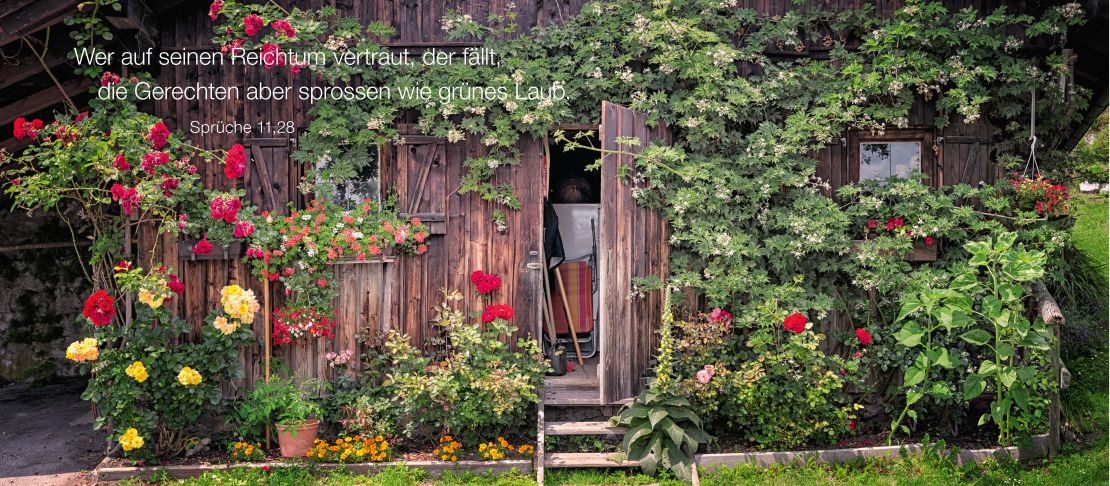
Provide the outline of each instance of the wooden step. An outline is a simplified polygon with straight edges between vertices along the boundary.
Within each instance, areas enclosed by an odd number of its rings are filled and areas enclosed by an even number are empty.
[[[609,460],[613,453],[550,453],[545,455],[544,465],[548,468],[603,468],[626,467],[639,467],[638,461],[624,461],[619,463]]]
[[[616,427],[610,427],[606,421],[582,421],[580,422],[550,422],[545,424],[545,434],[553,436],[590,435],[612,437],[620,437],[624,435],[624,429]]]

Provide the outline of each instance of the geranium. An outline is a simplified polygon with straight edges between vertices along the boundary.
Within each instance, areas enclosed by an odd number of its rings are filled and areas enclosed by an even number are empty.
[[[202,237],[202,239],[192,246],[192,252],[198,255],[204,255],[210,253],[214,250],[214,246],[208,241],[206,237]]]
[[[221,289],[221,305],[225,313],[235,319],[237,319],[246,324],[251,324],[260,307],[256,299],[252,290],[244,289],[237,285],[229,285]]]
[[[243,206],[238,197],[234,196],[224,197],[216,195],[210,203],[210,216],[216,220],[222,220],[228,223],[235,223],[238,218],[238,211]]]
[[[105,71],[100,77],[101,86],[111,86],[120,83],[121,79],[119,75],[108,71]]]
[[[129,451],[142,448],[145,443],[144,439],[140,436],[135,428],[128,428],[118,441],[120,443],[124,451]]]
[[[866,346],[870,345],[872,341],[872,337],[870,333],[866,330],[862,328],[856,328],[855,331],[856,336],[862,346]]]
[[[243,239],[249,236],[254,233],[255,229],[252,223],[245,221],[238,221],[235,225],[233,234],[235,238]]]
[[[194,386],[200,384],[202,381],[202,377],[198,371],[186,366],[181,369],[177,377],[177,381],[184,386]]]
[[[66,358],[73,361],[78,362],[95,361],[99,358],[98,341],[94,338],[87,338],[71,343],[66,350]]]
[[[95,326],[101,326],[110,324],[115,314],[114,298],[105,291],[101,289],[96,291],[87,298],[84,304],[83,315],[89,319]]]
[[[499,289],[501,285],[501,281],[499,277],[493,274],[487,274],[479,270],[477,270],[471,273],[470,279],[471,283],[475,285],[479,294],[487,295]]]
[[[279,31],[284,34],[284,36],[290,39],[296,37],[296,31],[287,20],[279,20],[272,21],[270,25],[272,28]]]
[[[166,144],[171,133],[162,121],[157,121],[150,129],[146,139],[150,142],[153,149],[156,150],[161,150]]]
[[[235,144],[228,152],[224,160],[224,173],[227,178],[232,179],[236,179],[242,177],[245,171],[246,157],[244,147],[240,144]]]
[[[244,30],[247,36],[253,36],[259,32],[265,25],[263,18],[256,14],[249,14],[243,20],[244,26]]]
[[[118,153],[113,162],[113,166],[117,169],[121,171],[128,171],[131,169],[131,165],[127,161],[125,157],[122,152]]]
[[[141,361],[135,361],[126,368],[125,373],[140,383],[144,382],[148,377],[148,373],[144,365]]]
[[[42,129],[43,125],[43,121],[39,119],[29,121],[22,117],[17,117],[13,123],[13,135],[16,139],[21,140],[25,138],[32,139],[36,139],[38,136],[38,131]]]
[[[275,344],[286,344],[309,337],[333,337],[332,329],[336,321],[314,307],[288,307],[276,309],[273,314],[274,318],[273,323],[274,327],[273,340]]]
[[[210,6],[208,15],[212,21],[215,21],[221,12],[222,10],[223,4],[222,0],[214,0]]]
[[[788,330],[797,334],[799,334],[805,331],[807,320],[806,316],[798,312],[796,312],[784,318],[784,327]]]

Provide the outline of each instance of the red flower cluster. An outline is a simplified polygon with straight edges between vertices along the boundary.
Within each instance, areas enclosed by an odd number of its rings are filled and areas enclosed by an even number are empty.
[[[171,133],[162,121],[158,121],[150,129],[146,140],[150,142],[154,150],[161,150],[166,144]]]
[[[205,236],[199,241],[193,245],[192,250],[194,254],[200,255],[204,255],[210,253],[214,250],[214,246],[209,242]]]
[[[132,267],[132,263],[127,260],[122,260],[115,265],[113,269],[116,273],[120,273],[130,271]]]
[[[476,286],[478,293],[484,295],[488,295],[501,287],[501,281],[499,277],[493,274],[487,274],[480,270],[476,270],[471,274],[470,279],[471,283]]]
[[[493,322],[496,319],[510,320],[514,315],[514,310],[510,305],[504,304],[493,304],[486,307],[482,313],[481,318],[482,322],[487,323]]]
[[[886,229],[890,230],[894,230],[900,228],[904,226],[903,218],[899,217],[892,217],[888,219],[886,225]]]
[[[217,196],[210,202],[211,218],[215,220],[222,220],[228,223],[234,223],[237,221],[238,211],[243,206],[238,197],[223,197]]]
[[[247,36],[253,36],[259,32],[265,25],[263,18],[256,14],[250,14],[244,18],[243,22],[244,24],[244,30]]]
[[[273,333],[273,340],[276,345],[287,344],[307,337],[326,337],[330,338],[334,336],[332,330],[336,322],[326,314],[317,310],[313,307],[303,307],[301,308],[280,308],[274,310]]]
[[[270,23],[270,27],[276,30],[281,32],[284,36],[291,39],[296,36],[296,30],[290,25],[288,21],[284,20],[276,20]]]
[[[131,169],[131,165],[127,161],[122,152],[119,152],[113,162],[113,166],[117,169],[121,171],[128,171]]]
[[[176,274],[169,274],[167,277],[168,281],[167,286],[171,291],[179,295],[183,295],[185,290],[185,286]]]
[[[116,182],[110,189],[113,200],[120,202],[123,211],[125,215],[130,215],[138,208],[141,201],[141,196],[135,188],[127,188]]]
[[[114,298],[104,290],[97,290],[86,299],[83,309],[83,315],[89,319],[95,326],[101,326],[110,324],[115,314]]]
[[[142,161],[141,166],[144,171],[148,173],[152,172],[154,168],[165,165],[169,163],[169,154],[165,152],[156,151],[145,154]]]
[[[225,55],[242,49],[242,45],[245,43],[245,39],[238,38],[231,42],[231,43],[221,46],[221,52]]]
[[[235,224],[234,231],[234,237],[240,239],[245,238],[253,234],[255,230],[254,225],[247,221],[239,221]]]
[[[229,150],[224,162],[225,163],[224,172],[225,176],[230,179],[236,179],[243,176],[245,170],[246,158],[244,147],[240,144],[236,144]]]
[[[210,6],[208,15],[212,21],[215,21],[222,10],[223,4],[222,0],[215,0]]]
[[[43,121],[39,119],[36,119],[29,121],[22,117],[17,117],[13,123],[13,135],[16,139],[21,140],[27,138],[32,140],[38,137],[40,131],[44,126]]]
[[[872,337],[870,333],[866,330],[862,328],[856,328],[855,331],[856,336],[862,346],[866,346],[870,345],[872,341]]]
[[[1032,202],[1034,211],[1042,215],[1060,215],[1069,213],[1068,203],[1070,195],[1066,186],[1059,184],[1055,184],[1049,179],[1035,173],[1032,179],[1015,173],[1011,177],[1009,182],[1014,188],[1018,196],[1025,203]]]
[[[285,65],[285,56],[280,55],[281,49],[279,45],[271,43],[265,43],[261,48],[262,55],[263,67],[266,69]]]
[[[788,330],[797,334],[800,334],[805,331],[807,319],[805,315],[796,312],[784,318],[784,327]]]
[[[121,79],[119,75],[111,72],[106,71],[100,75],[101,86],[110,86],[121,83]]]
[[[708,315],[709,320],[714,323],[729,323],[733,320],[733,316],[730,312],[723,310],[719,308],[714,308]]]

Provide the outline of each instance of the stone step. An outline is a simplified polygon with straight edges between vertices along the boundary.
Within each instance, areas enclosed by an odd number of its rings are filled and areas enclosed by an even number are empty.
[[[622,428],[610,427],[606,421],[579,421],[577,422],[551,422],[545,423],[545,434],[552,436],[588,435],[612,437],[620,437],[624,435],[624,431]]]
[[[544,467],[549,468],[602,468],[625,467],[639,467],[638,461],[624,461],[619,463],[609,460],[613,453],[550,453],[545,455]]]

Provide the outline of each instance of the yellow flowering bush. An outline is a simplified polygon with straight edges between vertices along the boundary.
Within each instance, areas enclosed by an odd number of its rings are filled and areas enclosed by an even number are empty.
[[[244,289],[238,285],[229,285],[221,289],[221,305],[225,313],[245,324],[252,324],[256,313],[260,310],[260,306],[252,290]]]
[[[172,296],[165,279],[160,277],[155,277],[144,281],[138,292],[138,298],[139,302],[147,305],[152,309],[157,309],[161,307],[164,302]]]
[[[250,442],[238,441],[231,444],[228,448],[230,452],[229,456],[232,461],[257,461],[264,460],[266,457],[260,444]]]
[[[338,438],[332,443],[319,439],[315,439],[313,447],[306,452],[306,458],[319,462],[338,462],[342,463],[353,462],[385,462],[391,457],[391,449],[389,443],[380,435],[373,437],[358,435]]]
[[[199,372],[187,366],[181,369],[177,377],[177,381],[182,385],[186,386],[199,385],[202,381],[202,377]]]
[[[134,361],[126,370],[126,374],[140,383],[146,381],[148,377],[148,373],[144,365],[141,361]]]
[[[535,446],[528,444],[523,444],[517,449],[517,453],[521,456],[527,458],[531,458],[535,453]]]
[[[217,316],[213,322],[214,327],[224,335],[229,335],[235,331],[239,326],[238,321],[228,319],[222,316]]]
[[[96,361],[99,356],[98,341],[94,338],[87,338],[72,343],[67,347],[66,354],[66,358],[76,362],[81,362]]]
[[[457,453],[462,448],[462,444],[458,442],[450,435],[446,435],[439,439],[439,446],[432,452],[440,459],[446,461],[450,461],[454,462],[458,460]]]
[[[119,441],[124,451],[130,451],[142,448],[145,443],[144,439],[138,433],[137,429],[132,427],[127,429],[124,434],[120,437]]]

